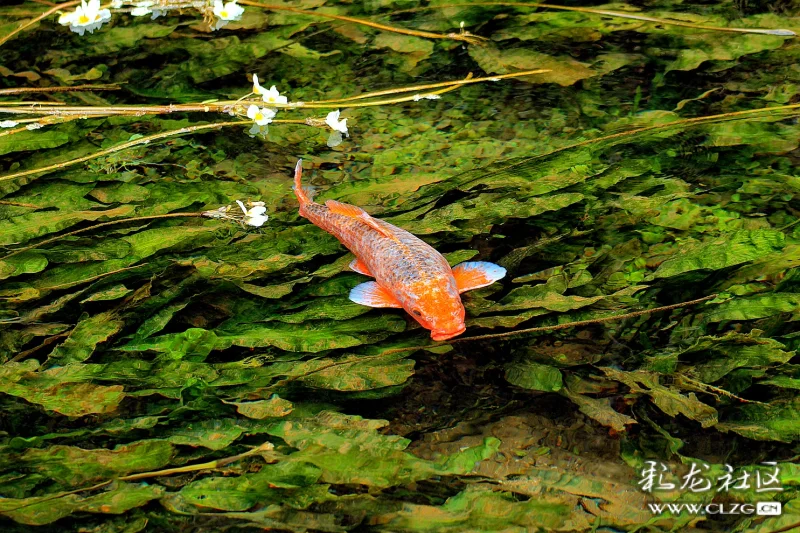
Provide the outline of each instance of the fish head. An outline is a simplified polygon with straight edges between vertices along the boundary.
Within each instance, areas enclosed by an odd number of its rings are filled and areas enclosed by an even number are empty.
[[[445,340],[459,335],[465,331],[465,310],[458,291],[454,283],[421,283],[410,292],[407,299],[403,302],[403,306],[410,315],[425,328],[430,330],[432,339],[436,341]]]

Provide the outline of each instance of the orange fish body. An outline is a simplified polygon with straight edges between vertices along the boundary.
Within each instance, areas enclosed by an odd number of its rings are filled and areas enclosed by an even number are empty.
[[[299,214],[335,237],[357,257],[349,266],[355,271],[376,279],[352,288],[350,299],[357,303],[374,307],[402,307],[424,327],[431,330],[432,339],[437,341],[451,338],[465,332],[465,310],[460,297],[462,292],[488,285],[503,277],[507,271],[501,267],[487,262],[466,262],[451,268],[445,258],[429,245],[407,231],[381,220],[372,217],[359,207],[330,200],[323,205],[313,201],[301,186],[302,160],[295,168],[294,191],[300,203]]]

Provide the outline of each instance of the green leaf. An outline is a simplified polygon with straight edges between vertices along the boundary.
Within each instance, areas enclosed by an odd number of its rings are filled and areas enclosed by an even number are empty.
[[[528,389],[547,392],[555,392],[561,390],[563,385],[561,373],[558,369],[551,366],[537,363],[530,361],[520,361],[507,365],[505,369],[505,377],[511,384]]]
[[[51,127],[43,130],[23,131],[15,134],[0,136],[0,155],[2,155],[13,152],[46,149],[57,147],[65,144],[69,142],[70,138],[69,134],[65,132],[56,130]]]
[[[718,424],[718,415],[715,409],[699,401],[693,392],[685,395],[674,389],[660,384],[658,374],[642,371],[622,371],[607,367],[602,367],[603,372],[610,378],[621,382],[630,387],[632,392],[649,396],[655,404],[666,414],[673,417],[682,414],[690,419],[698,421],[704,427],[709,427]]]
[[[465,531],[478,532],[559,530],[569,521],[571,509],[567,502],[561,503],[547,499],[530,499],[520,502],[512,493],[492,490],[488,487],[474,486],[448,499],[443,505],[436,507],[417,504],[408,504],[400,511],[388,516],[390,520],[386,525],[388,531],[433,532],[450,532]]]
[[[118,445],[113,450],[101,449],[83,449],[78,447],[58,445],[43,449],[29,449],[19,459],[30,468],[66,486],[77,487],[136,472],[142,472],[160,469],[169,463],[174,452],[173,447],[167,442],[160,440],[145,440],[123,445]]]
[[[84,361],[88,359],[96,349],[97,345],[107,340],[122,329],[124,322],[111,312],[107,312],[85,317],[80,320],[64,342],[53,350],[48,359],[48,364],[60,366]]]
[[[731,431],[755,440],[771,440],[789,443],[800,439],[800,398],[795,397],[789,399],[772,401],[770,404],[752,403],[737,408],[735,412],[725,418],[716,427],[722,431]]]
[[[475,468],[475,461],[484,459],[494,454],[499,446],[499,441],[493,438],[487,439],[482,445],[442,459],[437,463],[420,459],[404,451],[410,441],[396,436],[378,434],[377,430],[386,425],[386,421],[375,421],[324,411],[312,419],[281,422],[269,430],[270,434],[281,438],[299,451],[291,455],[293,460],[304,461],[315,465],[321,469],[321,481],[329,483],[355,483],[378,487],[386,487],[397,484],[403,484],[443,474],[464,474]]]
[[[30,525],[46,525],[74,513],[83,512],[109,514],[121,514],[131,509],[142,506],[151,501],[160,498],[165,492],[164,488],[156,485],[117,483],[110,490],[97,494],[86,496],[75,494],[67,494],[55,499],[49,496],[35,497],[16,500],[8,498],[0,499],[0,514],[20,523]]]
[[[745,230],[719,236],[700,243],[681,248],[676,255],[662,263],[652,276],[654,278],[666,278],[699,269],[716,270],[756,260],[774,252],[782,250],[785,245],[785,238],[783,233],[775,230],[759,229],[761,230]]]
[[[345,322],[333,321],[312,321],[301,325],[281,324],[268,325],[244,324],[228,328],[220,332],[216,349],[224,349],[234,345],[252,348],[257,347],[274,346],[287,351],[314,352],[340,348],[348,348],[387,337],[393,333],[403,331],[406,325],[406,321],[396,315],[383,314],[375,317],[353,319]]]
[[[325,366],[301,378],[300,381],[309,386],[322,389],[345,391],[361,391],[399,385],[405,382],[413,375],[414,361],[396,356],[363,356],[353,355],[334,360],[325,360]]]
[[[222,450],[228,447],[240,437],[246,431],[233,419],[214,419],[194,422],[182,428],[173,431],[167,439],[170,443],[194,446],[202,446],[214,450]]]
[[[249,418],[261,420],[268,418],[280,418],[289,415],[294,409],[292,403],[275,395],[267,400],[252,401],[246,402],[230,402],[234,405],[236,405],[238,413]]]
[[[710,308],[704,317],[710,322],[718,322],[726,320],[753,320],[786,313],[796,313],[800,307],[800,293],[770,293],[736,298],[721,303]]]
[[[594,398],[581,394],[575,393],[565,387],[563,391],[566,396],[577,405],[579,409],[582,413],[603,425],[609,427],[617,432],[625,432],[628,424],[637,424],[636,420],[629,416],[614,410],[611,404],[612,398]]]
[[[33,378],[10,384],[4,384],[0,388],[5,394],[20,397],[34,404],[63,415],[75,417],[91,414],[102,414],[114,412],[125,395],[122,385],[103,386],[86,383],[62,383],[43,388],[37,386],[37,379]]]
[[[193,482],[182,488],[179,494],[187,503],[201,507],[230,511],[245,511],[259,503],[287,501],[282,489],[297,489],[313,485],[320,478],[321,470],[317,467],[306,462],[289,460],[265,465],[255,474],[246,474],[232,478],[212,477]],[[319,487],[307,492],[312,495],[319,495]]]

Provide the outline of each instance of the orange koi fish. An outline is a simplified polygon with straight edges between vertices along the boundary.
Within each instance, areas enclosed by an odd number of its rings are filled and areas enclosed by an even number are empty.
[[[359,207],[331,200],[326,201],[324,205],[314,202],[301,186],[302,164],[301,159],[296,165],[293,190],[300,204],[299,214],[335,237],[357,257],[349,265],[352,270],[376,279],[352,288],[349,298],[356,303],[372,307],[403,308],[426,329],[430,330],[432,339],[438,341],[455,337],[465,331],[465,311],[459,293],[489,285],[505,276],[506,269],[489,262],[465,262],[451,268],[445,258],[429,245],[407,231],[371,216]]]

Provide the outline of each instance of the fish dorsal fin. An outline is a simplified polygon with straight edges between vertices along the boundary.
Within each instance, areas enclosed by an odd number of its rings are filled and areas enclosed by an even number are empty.
[[[487,286],[502,278],[506,275],[506,269],[498,265],[488,262],[464,262],[454,267],[452,271],[459,293]]]
[[[372,217],[361,208],[350,204],[341,203],[334,200],[327,200],[325,203],[326,207],[333,213],[357,219],[361,221],[384,236],[393,240],[399,240],[389,230],[383,227]]]
[[[353,205],[340,202],[333,200],[326,200],[325,203],[326,207],[332,212],[337,214],[354,218],[359,218],[365,215],[370,216],[361,208]]]
[[[356,258],[349,264],[349,268],[354,271],[367,276],[374,277],[374,276],[370,271],[366,264],[358,258]]]
[[[374,281],[370,281],[358,285],[351,290],[349,296],[350,300],[361,305],[380,308],[384,307],[401,308],[402,306],[398,300],[390,293]]]

